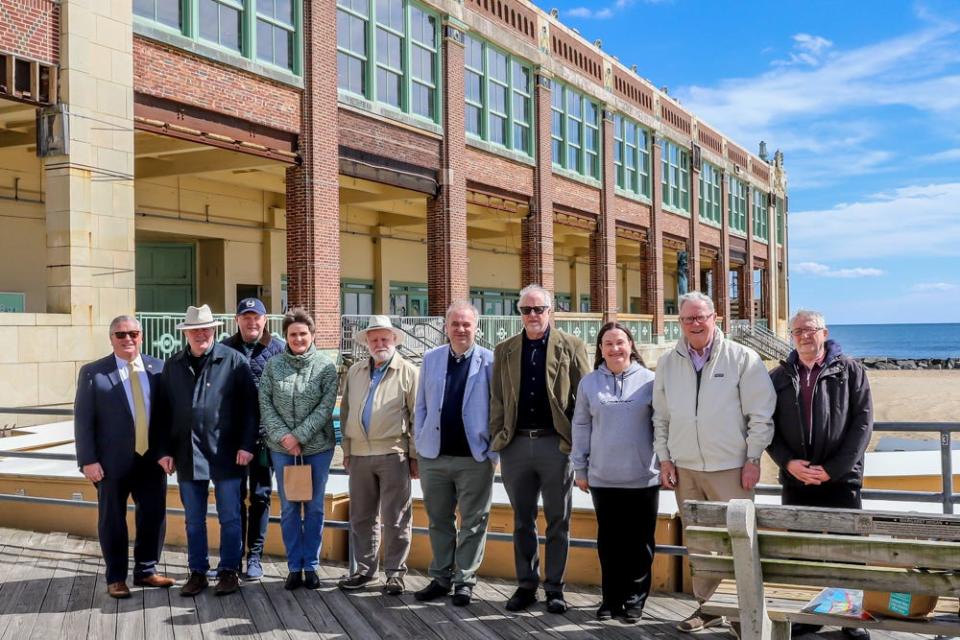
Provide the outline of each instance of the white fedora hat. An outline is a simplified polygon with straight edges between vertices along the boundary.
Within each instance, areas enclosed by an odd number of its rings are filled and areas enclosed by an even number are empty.
[[[356,336],[357,341],[366,346],[367,342],[366,335],[369,331],[382,329],[389,330],[394,334],[397,344],[401,344],[404,340],[404,332],[398,328],[393,326],[389,317],[382,315],[374,315],[370,317],[368,325],[364,328],[357,331]]]
[[[186,312],[185,320],[177,325],[175,329],[182,330],[206,328],[221,326],[223,323],[214,319],[211,311],[208,305],[205,304],[199,307],[189,306]]]

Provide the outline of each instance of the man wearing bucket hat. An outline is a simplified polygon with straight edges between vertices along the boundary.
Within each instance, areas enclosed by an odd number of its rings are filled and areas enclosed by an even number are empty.
[[[253,376],[245,358],[238,352],[216,341],[215,328],[223,324],[214,318],[208,305],[187,308],[185,321],[176,326],[185,334],[187,346],[168,360],[161,375],[157,400],[154,405],[149,447],[157,452],[158,462],[168,474],[176,471],[185,517],[190,577],[181,590],[182,596],[196,596],[206,587],[209,564],[206,522],[210,481],[214,486],[217,514],[220,526],[220,558],[216,595],[234,593],[239,588],[239,573],[243,548],[240,519],[240,489],[245,467],[252,460],[258,428],[258,396]]]
[[[241,528],[247,554],[246,579],[256,580],[263,577],[261,559],[268,527],[272,487],[270,460],[268,450],[265,444],[266,428],[261,423],[253,459],[245,470],[245,478],[241,485]],[[237,332],[221,341],[227,346],[239,352],[246,358],[258,387],[268,359],[284,351],[284,342],[274,336],[266,329],[267,311],[263,302],[257,298],[246,298],[239,302],[236,315]],[[249,495],[249,510],[246,504]],[[260,423],[258,410],[257,418]]]
[[[419,476],[412,432],[419,369],[396,352],[396,346],[403,341],[403,332],[393,326],[388,316],[375,315],[370,318],[367,327],[357,333],[356,340],[366,347],[371,356],[352,365],[348,371],[341,406],[344,464],[349,474],[350,510],[350,544],[356,567],[355,572],[338,583],[345,590],[359,589],[376,580],[378,567],[380,515],[383,521],[385,594],[402,595],[412,532],[411,479]]]

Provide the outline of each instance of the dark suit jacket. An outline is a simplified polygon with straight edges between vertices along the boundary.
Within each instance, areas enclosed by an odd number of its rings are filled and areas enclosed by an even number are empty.
[[[129,473],[135,460],[135,430],[134,419],[121,381],[114,354],[105,357],[82,367],[78,379],[75,402],[74,419],[76,451],[78,465],[82,466],[99,462],[104,470],[105,476],[118,477]],[[162,361],[147,355],[141,355],[151,389],[151,407],[156,398],[156,383],[164,366]],[[157,459],[152,448],[143,456],[153,462]]]
[[[578,338],[552,327],[548,338],[546,367],[547,389],[554,427],[560,437],[560,450],[568,454],[571,449],[571,420],[575,406],[576,394],[580,380],[592,370],[585,344]],[[491,450],[500,451],[512,441],[516,428],[518,396],[520,388],[521,362],[523,334],[521,333],[497,345],[495,349],[491,386],[490,425]]]
[[[258,395],[253,376],[244,356],[227,346],[218,343],[213,346],[199,378],[195,379],[189,367],[187,347],[170,358],[165,364],[152,407],[150,445],[159,458],[168,455],[174,457],[179,480],[225,479],[242,477],[244,467],[235,464],[237,451],[242,449],[253,454],[258,430],[259,414]]]

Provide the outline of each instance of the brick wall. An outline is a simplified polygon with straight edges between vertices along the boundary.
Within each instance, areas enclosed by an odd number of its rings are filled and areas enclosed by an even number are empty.
[[[662,231],[679,238],[687,238],[689,235],[689,218],[678,215],[668,211],[664,211],[662,218]]]
[[[613,205],[618,220],[642,227],[649,227],[650,223],[651,208],[650,205],[644,204],[631,199],[618,196],[615,195]]]
[[[720,230],[714,227],[705,225],[700,225],[700,239],[701,243],[707,245],[718,248],[720,246],[721,234]]]
[[[202,58],[140,37],[134,36],[134,91],[192,105],[288,131],[300,132],[300,103],[301,91],[293,87]],[[336,78],[335,67],[330,77]],[[337,111],[334,103],[332,110]]]
[[[554,186],[554,202],[559,205],[599,215],[601,190],[578,182],[554,174],[553,178]]]
[[[59,62],[60,5],[49,0],[0,0],[0,52],[9,53],[43,62],[55,64]]]
[[[380,119],[361,115],[349,110],[341,109],[339,119],[339,145],[386,158],[436,170],[440,169],[440,142],[437,138],[415,132],[402,127],[393,125]]]
[[[533,167],[467,146],[465,154],[465,169],[470,181],[508,191],[524,196],[532,197],[534,180],[533,173]]]
[[[554,179],[552,171],[551,126],[551,79],[538,74],[534,98],[537,129],[535,153],[537,164],[534,174],[534,196],[530,213],[523,221],[521,227],[521,278],[523,287],[534,282],[553,292],[555,284],[553,240],[554,242],[553,221]]]

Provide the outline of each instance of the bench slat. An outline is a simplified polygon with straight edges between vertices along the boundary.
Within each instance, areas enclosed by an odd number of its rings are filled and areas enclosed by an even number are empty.
[[[769,558],[802,559],[885,566],[893,565],[910,566],[950,570],[960,567],[960,543],[956,542],[907,540],[870,537],[858,537],[830,534],[769,531],[758,531],[760,557]],[[728,531],[723,528],[692,526],[685,530],[685,542],[690,549],[706,553],[711,552],[732,556],[732,546]]]
[[[960,620],[957,616],[940,614],[919,620],[905,620],[894,618],[884,618],[874,621],[864,621],[832,615],[804,613],[799,610],[807,603],[798,601],[788,601],[777,599],[767,599],[767,611],[771,620],[816,624],[827,626],[850,626],[870,629],[870,628],[901,632],[935,635],[954,636],[960,635]],[[711,615],[723,615],[733,619],[738,619],[739,613],[736,596],[724,594],[716,594],[701,606],[704,612]]]
[[[928,573],[913,569],[859,566],[825,562],[810,562],[780,559],[761,559],[763,581],[789,584],[828,587],[837,587],[934,595],[960,595],[960,574],[940,573]],[[724,579],[735,577],[733,559],[729,557],[690,553],[691,570],[695,576]]]
[[[757,504],[756,509],[758,528],[865,535],[878,534],[912,538],[926,537],[950,541],[960,541],[960,516],[880,511],[867,511]],[[726,504],[692,501],[686,501],[682,508],[684,526],[726,527]]]

